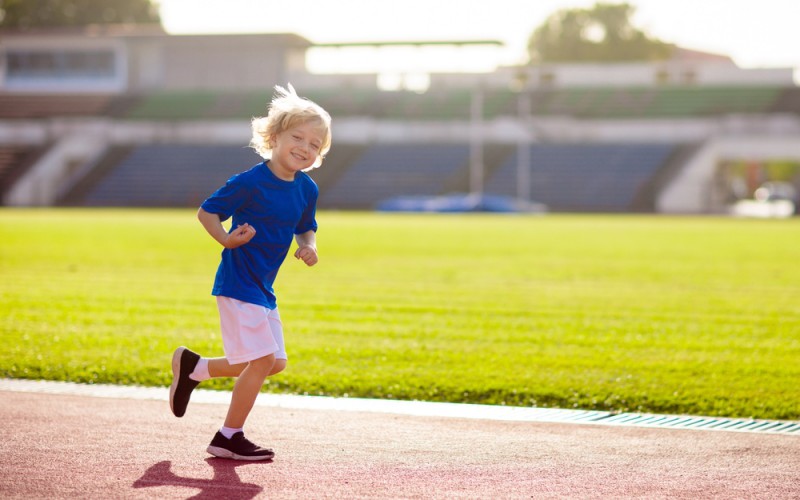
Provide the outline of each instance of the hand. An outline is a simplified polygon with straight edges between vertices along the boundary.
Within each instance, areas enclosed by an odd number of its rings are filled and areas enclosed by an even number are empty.
[[[315,265],[318,261],[318,257],[316,247],[309,245],[298,247],[294,255],[296,259],[301,259],[307,266],[311,266]]]
[[[245,224],[237,226],[236,229],[227,235],[224,246],[229,249],[237,248],[249,242],[256,234],[256,230],[246,222]]]

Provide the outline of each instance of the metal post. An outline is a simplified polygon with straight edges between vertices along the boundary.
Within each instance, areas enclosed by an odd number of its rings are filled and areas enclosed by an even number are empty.
[[[518,95],[518,117],[522,132],[517,148],[517,199],[526,204],[531,201],[531,146],[530,129],[531,97],[526,88],[523,88]]]
[[[483,90],[478,86],[473,92],[471,101],[471,105],[470,164],[470,194],[476,197],[480,197],[483,192],[484,163],[483,154],[482,119],[483,121]]]

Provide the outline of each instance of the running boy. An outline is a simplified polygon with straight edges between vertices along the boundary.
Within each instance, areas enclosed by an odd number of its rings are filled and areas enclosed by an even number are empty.
[[[265,460],[274,457],[273,451],[256,445],[244,437],[243,427],[266,378],[283,370],[287,363],[281,320],[277,308],[273,284],[279,269],[288,253],[294,236],[298,246],[293,255],[310,267],[318,262],[315,233],[318,227],[315,216],[318,187],[305,172],[320,165],[331,144],[331,117],[318,105],[297,95],[290,84],[288,90],[278,86],[266,117],[253,118],[251,147],[266,160],[232,178],[202,203],[197,217],[209,235],[224,247],[212,291],[217,300],[225,358],[204,358],[185,347],[175,349],[172,360],[173,381],[170,390],[170,407],[177,418],[184,415],[193,389],[202,381],[215,377],[237,377],[224,425],[216,434],[206,450],[214,456],[242,460]],[[227,232],[221,223],[231,217],[231,229]]]

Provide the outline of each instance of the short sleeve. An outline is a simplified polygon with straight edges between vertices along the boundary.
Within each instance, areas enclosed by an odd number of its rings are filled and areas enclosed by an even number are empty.
[[[312,230],[316,232],[318,228],[317,222],[315,218],[316,208],[316,204],[319,192],[317,186],[312,183],[309,187],[307,194],[307,203],[300,219],[294,231],[295,234],[301,234]]]
[[[238,209],[248,201],[251,195],[250,188],[244,180],[242,174],[237,174],[229,179],[224,186],[221,187],[202,203],[201,208],[207,212],[219,215],[222,221],[226,220],[232,216]]]

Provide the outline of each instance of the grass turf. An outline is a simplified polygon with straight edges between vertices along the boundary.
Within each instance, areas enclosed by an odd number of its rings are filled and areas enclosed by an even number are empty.
[[[289,368],[264,386],[272,392],[612,410],[787,419],[800,419],[800,220],[752,220],[704,217],[565,215],[533,216],[481,215],[413,215],[322,212],[318,214],[320,265],[310,269],[289,257],[276,283],[290,357]],[[173,348],[182,343],[206,355],[221,355],[216,307],[209,293],[221,249],[203,230],[190,210],[0,210],[0,377],[166,386],[170,383],[169,360]],[[229,389],[233,382],[219,378],[204,386]]]

